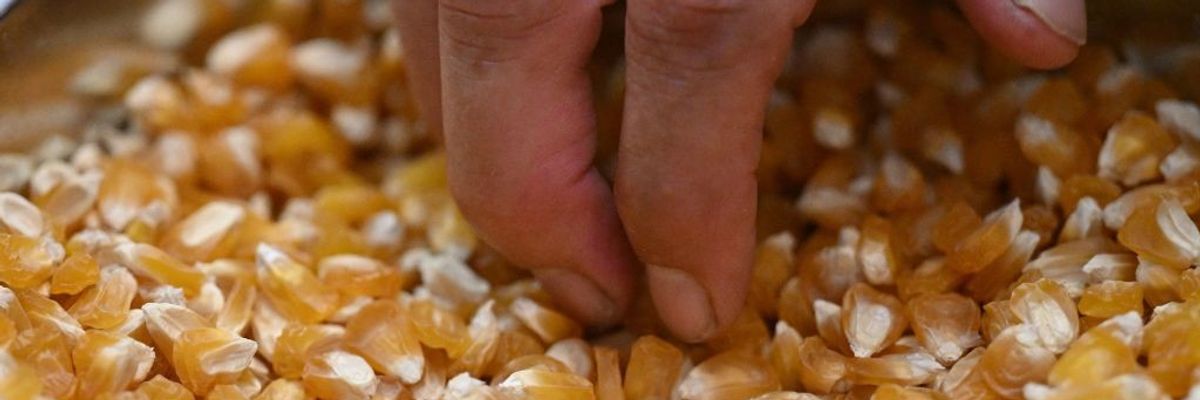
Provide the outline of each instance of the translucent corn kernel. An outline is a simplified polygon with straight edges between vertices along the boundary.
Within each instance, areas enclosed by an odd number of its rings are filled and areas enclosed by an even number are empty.
[[[30,366],[36,370],[35,376],[40,379],[43,390],[48,396],[63,398],[71,398],[77,390],[78,380],[75,375],[76,368],[72,365],[72,346],[82,339],[82,331],[79,338],[72,337],[62,332],[46,326],[37,326],[20,334],[9,349],[14,357],[21,360],[27,360]]]
[[[922,294],[934,294],[947,292],[952,290],[961,284],[968,275],[949,268],[945,265],[944,258],[937,257],[926,260],[910,271],[903,271],[897,281],[897,291],[900,299],[910,299]]]
[[[944,253],[952,251],[959,242],[982,224],[982,218],[965,202],[957,202],[952,205],[941,215],[933,229],[932,241],[935,246]]]
[[[1179,202],[1172,200],[1165,200],[1155,206],[1140,209],[1132,214],[1118,233],[1118,241],[1142,257],[1159,264],[1176,268],[1182,268],[1192,264],[1200,257],[1200,231]]]
[[[234,196],[246,196],[258,189],[263,179],[264,172],[260,160],[261,139],[253,128],[240,125],[225,129],[210,137],[204,139],[198,149],[199,161],[199,178],[203,184],[219,193]]]
[[[435,255],[422,251],[416,251],[405,254],[402,264],[416,266],[420,274],[422,283],[434,295],[445,300],[458,304],[477,304],[484,301],[491,288],[490,284],[479,276],[460,260],[449,255]]]
[[[870,399],[877,400],[935,400],[941,398],[941,394],[930,389],[922,388],[908,388],[893,384],[886,384],[877,388]]]
[[[258,395],[253,398],[256,400],[303,400],[307,398],[304,388],[301,383],[294,380],[280,378],[272,381],[264,387],[264,388]]]
[[[34,328],[43,328],[60,333],[73,344],[84,336],[84,331],[80,323],[70,316],[67,311],[63,309],[61,305],[49,298],[28,290],[16,290],[15,296],[28,319],[30,326]],[[21,324],[20,316],[13,321]],[[10,313],[14,312],[16,308],[10,309]]]
[[[362,400],[370,399],[374,393],[379,382],[371,367],[362,357],[344,351],[334,350],[315,355],[307,359],[303,373],[303,384],[306,392],[319,398],[330,399],[339,399]]]
[[[97,208],[105,223],[115,229],[123,229],[141,213],[152,206],[163,207],[169,212],[178,203],[178,196],[174,185],[169,179],[131,161],[119,160],[111,163],[106,167],[103,181],[100,187]]]
[[[1135,372],[1138,367],[1135,350],[1105,331],[1093,329],[1079,338],[1058,360],[1050,371],[1047,380],[1048,384],[1059,386],[1077,384],[1088,385],[1107,380],[1122,374]]]
[[[961,358],[944,374],[937,378],[934,387],[938,389],[952,399],[993,399],[998,398],[983,379],[981,372],[978,367],[984,353],[984,349],[980,347],[973,350]]]
[[[327,257],[321,260],[317,268],[318,278],[332,288],[345,296],[362,295],[377,297],[387,296],[399,292],[404,282],[399,270],[385,265],[377,260],[367,257],[347,254]]]
[[[1121,229],[1135,212],[1142,210],[1154,210],[1157,205],[1165,200],[1175,199],[1187,212],[1193,212],[1200,208],[1200,187],[1194,184],[1174,185],[1152,184],[1138,187],[1122,194],[1104,206],[1104,219],[1106,227],[1114,231]]]
[[[791,277],[784,285],[778,298],[778,316],[780,320],[785,321],[794,327],[800,332],[806,334],[812,334],[816,332],[816,325],[812,309],[812,282],[803,281],[798,277]]]
[[[194,400],[195,396],[185,387],[181,384],[170,380],[160,375],[156,376],[141,383],[138,387],[136,391],[139,395],[149,399],[176,400]]]
[[[38,371],[32,367],[16,360],[6,352],[0,352],[0,397],[7,399],[35,399],[42,391],[42,383],[38,378]]]
[[[345,329],[339,326],[331,325],[302,325],[295,324],[285,327],[276,340],[275,349],[272,359],[273,372],[284,378],[295,379],[300,378],[304,369],[305,361],[312,355],[329,348],[341,340],[345,333]]]
[[[674,346],[654,336],[642,336],[633,343],[625,373],[624,386],[625,399],[668,399],[675,383],[679,376],[684,360],[682,352]]]
[[[843,319],[843,311],[842,307],[834,303],[819,299],[813,302],[814,317],[816,321],[818,335],[833,348],[843,353],[851,353],[849,343],[844,332]]]
[[[894,297],[877,291],[864,284],[857,284],[844,295],[841,318],[843,330],[854,356],[861,358],[869,357],[890,345],[906,330],[908,322],[905,316],[902,303]]]
[[[785,283],[795,272],[794,260],[795,238],[790,232],[783,232],[772,236],[759,245],[756,251],[749,294],[749,302],[761,313],[767,315],[774,315],[777,311],[777,299]]]
[[[1174,149],[1176,142],[1152,117],[1140,112],[1129,112],[1109,130],[1099,153],[1098,166],[1098,173],[1100,177],[1120,182],[1126,186],[1130,186],[1159,178],[1159,163]]]
[[[705,342],[708,348],[714,352],[721,352],[736,349],[747,349],[756,350],[764,348],[770,340],[770,332],[761,317],[751,309],[745,307],[734,321],[716,336]]]
[[[901,260],[892,242],[893,229],[891,223],[886,220],[869,215],[862,223],[861,236],[858,247],[858,258],[864,278],[873,285],[889,285],[894,283],[899,272],[905,268],[901,264]]]
[[[977,272],[1002,255],[1016,237],[1019,231],[1022,221],[1022,215],[1019,202],[1015,200],[1002,208],[994,211],[985,218],[980,226],[971,232],[955,245],[954,249],[947,253],[946,263],[951,268],[965,272]]]
[[[227,34],[211,47],[207,55],[207,67],[214,72],[228,77],[240,84],[251,86],[260,86],[275,89],[283,89],[291,83],[291,71],[288,62],[290,44],[286,34],[277,26],[264,24],[247,27]]]
[[[1055,353],[1062,353],[1077,336],[1079,329],[1078,315],[1075,304],[1060,285],[1053,281],[1044,279],[1036,282],[1022,284],[1014,289],[1009,304],[1013,312],[1021,321],[1030,326],[1036,337],[1037,343]]]
[[[59,266],[51,278],[50,294],[78,294],[88,287],[97,283],[100,277],[100,269],[94,258],[86,254],[75,254],[66,258]]]
[[[813,134],[817,142],[830,149],[842,150],[852,147],[856,141],[854,129],[854,123],[846,112],[839,109],[826,107],[818,110],[814,113],[812,124]]]
[[[516,317],[527,327],[538,335],[544,343],[552,343],[565,338],[579,336],[582,330],[578,323],[555,311],[523,297],[515,300],[510,306],[510,312]]]
[[[596,368],[595,391],[597,400],[621,400],[625,399],[625,395],[622,385],[622,380],[619,354],[616,349],[602,346],[595,346],[593,349]]]
[[[18,194],[4,191],[0,196],[0,231],[31,237],[38,237],[43,231],[45,224],[41,211],[31,202]]]
[[[919,170],[901,156],[894,154],[889,154],[884,156],[880,164],[878,174],[874,182],[871,200],[874,207],[884,212],[891,213],[906,210],[917,209],[924,205],[926,200],[926,187],[924,178]]]
[[[252,318],[253,307],[257,299],[257,293],[254,276],[247,272],[235,277],[233,283],[225,295],[225,300],[222,307],[214,318],[214,325],[218,328],[237,334],[241,333]]]
[[[180,381],[193,392],[199,395],[206,395],[217,384],[233,383],[249,366],[257,350],[257,343],[234,335],[223,330],[207,327],[203,327],[184,331],[173,347],[171,360]]]
[[[1058,203],[1065,213],[1072,213],[1081,200],[1086,197],[1093,198],[1101,208],[1121,196],[1121,188],[1115,183],[1093,175],[1073,175],[1066,179],[1062,184],[1059,192]]]
[[[930,355],[922,351],[907,352],[882,355],[874,358],[853,358],[847,361],[847,379],[851,382],[861,385],[877,385],[894,384],[906,386],[914,386],[930,383],[939,374],[946,369]]]
[[[260,244],[256,250],[257,282],[260,289],[264,294],[280,312],[291,319],[306,323],[319,322],[332,313],[338,305],[338,299],[336,293],[321,281],[306,267],[293,260],[285,253],[267,244]]]
[[[1035,115],[1024,114],[1016,122],[1016,135],[1021,151],[1027,159],[1037,164],[1046,166],[1054,172],[1058,177],[1068,177],[1075,174],[1088,173],[1093,170],[1093,166],[1089,165],[1094,158],[1095,151],[1081,134],[1070,127]]]
[[[998,395],[1005,398],[1015,398],[1019,396],[1026,383],[1044,380],[1053,366],[1055,359],[1054,353],[1044,348],[1038,343],[1039,337],[1035,327],[1028,325],[1018,325],[1003,331],[993,339],[984,352],[977,367],[981,376],[988,387]]]
[[[1030,257],[1034,252],[1038,244],[1039,235],[1028,231],[1022,231],[1017,236],[1009,248],[997,259],[969,279],[965,286],[966,292],[974,299],[981,302],[992,300],[999,295],[1020,276],[1022,269],[1027,267]]]
[[[237,239],[235,234],[238,226],[244,218],[246,211],[236,204],[218,201],[207,203],[167,231],[162,239],[161,248],[184,262],[207,261],[230,254]]]
[[[1086,111],[1085,99],[1076,86],[1070,79],[1058,78],[1048,80],[1041,84],[1030,96],[1023,106],[1024,110],[1040,117],[1063,124],[1076,124],[1084,115]]]
[[[1141,286],[1145,302],[1152,306],[1159,306],[1179,300],[1179,293],[1175,284],[1180,281],[1181,272],[1174,268],[1155,263],[1143,258],[1138,258],[1138,262],[1135,272],[1135,281]]]
[[[0,233],[0,281],[13,288],[33,288],[51,277],[55,260],[55,253],[63,251],[61,247],[50,238],[40,239],[23,236]]]
[[[575,374],[589,379],[594,377],[595,362],[592,357],[592,350],[590,345],[582,339],[578,338],[570,338],[562,340],[551,345],[545,351],[546,356],[550,357],[559,361],[566,365],[569,371]]]
[[[129,268],[134,274],[145,277],[160,283],[177,287],[183,290],[186,295],[191,296],[198,294],[205,279],[203,272],[197,270],[183,263],[159,249],[145,244],[125,243],[118,246],[115,251],[119,254],[125,266]]]
[[[420,379],[425,361],[418,338],[408,320],[411,318],[397,302],[390,300],[380,300],[366,306],[347,323],[345,344],[363,357],[379,372],[398,377],[405,383],[415,383]]]
[[[150,347],[128,337],[121,336],[102,331],[94,330],[87,333],[72,353],[76,373],[79,379],[80,385],[77,394],[83,398],[90,398],[108,393],[115,393],[124,389],[146,377],[155,359],[155,353]]]
[[[1103,211],[1095,200],[1090,197],[1084,197],[1079,201],[1074,210],[1067,218],[1063,225],[1059,238],[1059,242],[1067,242],[1104,235],[1103,216]]]
[[[495,300],[489,300],[477,309],[468,326],[468,331],[471,337],[471,343],[461,357],[455,361],[453,367],[467,372],[474,376],[483,376],[490,363],[495,359],[500,335],[500,330],[496,316],[493,310]]]
[[[1093,317],[1106,318],[1130,312],[1135,312],[1140,315],[1143,311],[1143,288],[1136,282],[1107,281],[1092,285],[1085,289],[1083,294],[1078,303],[1078,310],[1080,314]]]
[[[936,294],[919,296],[911,300],[906,306],[916,338],[940,363],[950,364],[957,360],[970,349],[982,343],[979,333],[980,323],[980,308],[973,300],[957,294]]]
[[[134,277],[124,267],[107,267],[100,272],[99,280],[96,285],[84,291],[67,312],[83,325],[92,328],[106,329],[118,325],[125,319],[136,293],[137,283]]]
[[[538,369],[527,369],[512,374],[497,386],[502,390],[520,398],[542,399],[549,400],[589,400],[595,398],[591,382],[584,378],[569,373],[555,372]]]
[[[0,315],[0,349],[8,348],[17,337],[18,332],[14,322],[6,316]]]
[[[710,357],[690,370],[679,384],[678,391],[683,398],[703,399],[751,398],[761,394],[779,390],[780,384],[767,362],[761,358],[736,351],[729,351]]]
[[[491,381],[495,385],[502,383],[512,374],[520,371],[529,370],[542,370],[551,372],[568,374],[572,373],[570,369],[559,360],[540,354],[530,354],[511,359],[501,368],[495,373]]]
[[[206,396],[206,400],[249,400],[249,398],[239,390],[236,386],[228,384],[216,385]]]
[[[800,348],[803,341],[800,334],[784,321],[778,321],[775,327],[774,336],[768,350],[768,357],[776,376],[780,381],[781,389],[792,390],[800,389]]]
[[[529,355],[537,355],[545,353],[546,349],[534,335],[517,330],[503,330],[497,335],[493,344],[491,358],[485,370],[495,375],[496,371],[500,371],[512,360]],[[484,334],[482,338],[486,339],[488,335]]]
[[[1164,399],[1169,397],[1158,384],[1143,374],[1125,374],[1096,384],[1076,385],[1052,392],[1044,399],[1051,400],[1081,400],[1104,399],[1126,400],[1141,399]]]
[[[807,337],[801,344],[799,351],[799,379],[805,389],[819,394],[828,393],[840,388],[840,384],[847,374],[847,361],[846,357],[828,348],[819,337]]]
[[[809,393],[802,393],[787,391],[778,391],[776,392],[767,393],[753,398],[752,400],[819,400],[822,398]]]

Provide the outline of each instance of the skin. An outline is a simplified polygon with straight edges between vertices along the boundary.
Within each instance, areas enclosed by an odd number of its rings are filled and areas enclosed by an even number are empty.
[[[451,192],[481,237],[516,264],[529,268],[568,313],[595,326],[616,323],[632,301],[634,282],[644,275],[662,322],[682,341],[704,341],[734,320],[744,303],[753,255],[756,194],[755,169],[759,155],[763,115],[772,86],[791,45],[793,30],[807,18],[815,0],[628,0],[626,16],[626,100],[616,175],[611,188],[590,163],[596,147],[594,111],[585,67],[601,30],[601,10],[610,0],[397,0],[396,10],[419,104],[431,128],[445,137]],[[960,8],[988,43],[1031,68],[1059,68],[1074,58],[1086,32],[1082,0],[958,0]]]

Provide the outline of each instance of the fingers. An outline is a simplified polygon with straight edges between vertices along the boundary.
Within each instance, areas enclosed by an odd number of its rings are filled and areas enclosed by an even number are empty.
[[[614,323],[631,299],[633,258],[616,215],[611,192],[591,163],[595,145],[594,122],[585,65],[599,34],[601,19],[600,0],[517,0],[498,2],[472,0],[440,0],[439,5],[443,110],[451,189],[467,217],[486,241],[515,263],[530,268],[567,311],[593,324]]]
[[[811,1],[777,0],[628,0],[626,23],[627,85],[623,130],[616,179],[617,206],[636,254],[647,264],[647,277],[653,300],[665,324],[681,339],[691,341],[705,340],[736,317],[744,302],[753,254],[756,199],[755,169],[758,159],[764,110],[774,78],[778,75],[792,38],[792,28],[811,8]]]
[[[1009,56],[1028,66],[1036,68],[1055,68],[1063,66],[1074,58],[1080,46],[1086,42],[1086,14],[1083,0],[958,0],[958,4],[972,24],[988,42]]]
[[[434,135],[440,135],[442,130],[440,75],[440,60],[438,46],[438,31],[437,0],[394,0],[393,6],[401,41],[405,54],[410,84],[417,101],[418,109],[427,128]]]

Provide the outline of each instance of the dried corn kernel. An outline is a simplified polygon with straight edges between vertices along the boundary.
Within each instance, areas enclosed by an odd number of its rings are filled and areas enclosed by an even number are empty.
[[[154,352],[150,347],[130,338],[92,329],[87,333],[72,353],[75,371],[79,378],[80,385],[77,394],[82,397],[89,398],[108,393],[116,393],[145,378],[148,373],[155,358]]]
[[[335,310],[338,300],[335,292],[322,282],[306,267],[291,259],[288,255],[277,249],[265,244],[260,244],[256,250],[257,280],[260,290],[283,314],[292,319],[307,323],[319,322]]]
[[[672,345],[652,336],[645,336],[638,338],[633,344],[626,369],[624,383],[624,391],[626,399],[665,399],[669,398],[673,386],[680,373],[684,361],[683,354]]]
[[[422,370],[425,362],[418,338],[408,320],[409,318],[400,304],[390,300],[379,300],[363,308],[347,323],[345,341],[350,348],[363,357],[379,372],[398,377],[406,383],[414,383],[421,378]]]
[[[100,271],[99,280],[96,285],[84,291],[67,312],[83,325],[92,328],[104,329],[113,327],[124,320],[136,293],[137,283],[132,274],[122,267],[108,267]]]
[[[318,354],[307,359],[303,372],[303,384],[306,392],[319,398],[332,399],[358,399],[363,400],[370,399],[379,384],[379,380],[365,360],[357,355],[338,350],[334,350]]]
[[[184,331],[173,346],[171,361],[181,382],[197,395],[206,395],[216,385],[224,383],[233,383],[242,372],[246,371],[257,349],[257,343],[234,335],[219,329],[207,327],[202,327]]]
[[[864,358],[869,357],[890,345],[906,330],[908,322],[904,314],[902,303],[892,296],[879,292],[864,284],[857,284],[844,295],[842,310],[842,325],[845,336],[855,357]]]

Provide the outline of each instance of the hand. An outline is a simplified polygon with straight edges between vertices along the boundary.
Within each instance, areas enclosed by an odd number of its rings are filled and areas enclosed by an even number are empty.
[[[807,18],[815,0],[628,0],[626,19],[626,100],[614,188],[610,188],[591,164],[595,146],[594,115],[585,67],[600,33],[602,0],[399,0],[397,11],[417,98],[432,128],[444,132],[451,189],[464,214],[484,239],[512,261],[530,269],[567,311],[591,324],[615,323],[632,300],[636,266],[643,262],[649,289],[662,320],[681,340],[700,342],[737,317],[745,299],[753,255],[757,165],[765,105],[791,44],[793,29]],[[1055,68],[1072,60],[1086,35],[1083,0],[958,0],[963,12],[988,42],[1029,67]]]

